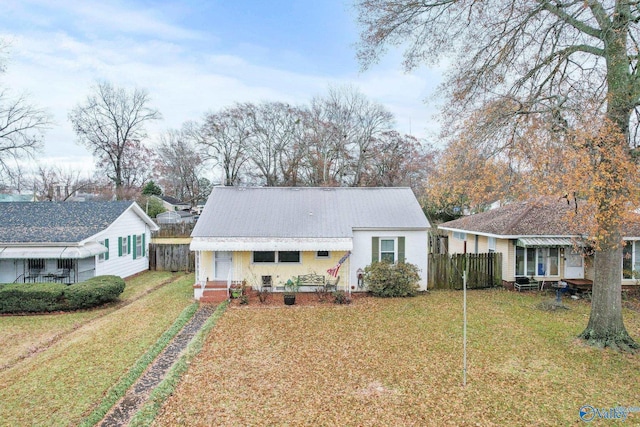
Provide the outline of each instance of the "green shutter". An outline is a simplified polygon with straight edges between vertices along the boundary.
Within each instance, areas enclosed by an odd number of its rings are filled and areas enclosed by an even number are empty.
[[[133,235],[132,238],[133,259],[137,259],[137,239],[136,235]]]
[[[379,261],[379,237],[372,237],[372,263],[375,262]]]
[[[105,239],[104,241],[104,245],[107,249],[107,253],[106,251],[105,256],[104,259],[106,260],[104,261],[109,260],[109,239]]]
[[[131,235],[127,236],[127,254],[131,254]]]
[[[404,236],[400,236],[399,238],[398,236],[398,262],[405,262],[405,238]]]
[[[146,254],[146,250],[145,243],[146,233],[142,235],[142,256],[144,257]]]
[[[121,257],[123,256],[122,249],[122,237],[118,237],[118,256]]]

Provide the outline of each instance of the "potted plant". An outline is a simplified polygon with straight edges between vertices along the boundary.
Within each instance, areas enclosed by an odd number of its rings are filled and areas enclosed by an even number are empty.
[[[295,304],[296,292],[297,294],[300,284],[299,277],[295,277],[286,281],[284,286],[285,290],[284,291],[284,301],[285,305],[291,305]]]

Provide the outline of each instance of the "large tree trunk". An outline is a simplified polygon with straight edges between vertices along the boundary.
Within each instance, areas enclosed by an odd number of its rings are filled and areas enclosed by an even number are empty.
[[[621,239],[619,233],[615,233],[607,242],[609,247],[596,251],[594,262],[595,273],[592,294],[592,301],[590,318],[586,328],[579,337],[585,340],[590,344],[599,347],[610,347],[617,350],[632,351],[640,347],[629,335],[623,323],[621,301],[622,257]]]

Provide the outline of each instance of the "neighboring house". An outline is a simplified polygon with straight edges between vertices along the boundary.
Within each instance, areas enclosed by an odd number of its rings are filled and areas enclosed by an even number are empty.
[[[195,295],[198,300],[207,281],[243,281],[255,288],[272,285],[274,290],[280,290],[289,278],[304,275],[318,275],[324,280],[330,279],[328,270],[340,266],[336,275],[341,277],[337,288],[349,291],[365,290],[361,278],[364,268],[373,261],[385,259],[392,262],[405,261],[418,265],[421,276],[420,289],[427,290],[427,248],[429,224],[411,189],[407,188],[335,188],[215,187],[209,198],[192,234],[191,250],[196,251],[196,280]]]
[[[159,228],[134,201],[103,202],[14,202],[0,203],[0,283],[54,281],[68,283],[75,283],[97,275],[116,275],[124,278],[148,269],[147,246],[150,239],[150,232]]]
[[[188,210],[192,207],[189,203],[181,201],[180,200],[170,196],[166,196],[162,195],[163,196],[151,196],[157,198],[161,201],[164,208],[168,211],[177,211]]]
[[[13,193],[9,194],[0,194],[0,202],[30,202],[35,200],[35,196],[32,194],[18,194]]]
[[[156,224],[172,224],[191,223],[195,222],[195,218],[190,212],[186,211],[169,211],[156,215]]]
[[[552,282],[567,279],[593,279],[593,272],[585,258],[589,252],[586,248],[590,243],[583,236],[584,227],[579,225],[591,220],[581,216],[573,217],[571,213],[577,210],[574,202],[568,203],[566,199],[545,199],[541,198],[533,201],[512,203],[488,211],[440,224],[437,229],[448,232],[449,253],[477,253],[498,252],[503,254],[502,267],[502,277],[505,282],[511,283],[525,277],[539,281]],[[625,249],[625,263],[629,265],[628,270],[640,270],[640,231],[637,226],[628,225],[623,233],[625,240],[629,241]],[[623,280],[623,284],[636,284],[631,280]],[[587,211],[579,205],[578,212],[582,213]],[[631,274],[625,273],[624,279],[631,279]]]

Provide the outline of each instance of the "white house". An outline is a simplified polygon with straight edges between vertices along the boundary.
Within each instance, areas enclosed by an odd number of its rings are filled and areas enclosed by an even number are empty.
[[[290,278],[305,275],[321,276],[321,280],[328,280],[331,268],[337,268],[340,278],[337,287],[350,292],[366,290],[359,276],[366,266],[377,260],[404,261],[417,265],[421,273],[420,289],[427,290],[427,251],[429,223],[410,188],[333,188],[216,187],[209,197],[201,216],[194,229],[190,249],[196,252],[196,277],[195,298],[201,298],[208,282],[220,281],[237,282],[244,280],[255,288],[272,285],[274,290],[281,290],[284,283]]]
[[[97,275],[116,275],[124,278],[148,269],[147,247],[151,231],[158,230],[157,226],[134,201],[105,202],[16,202],[0,203],[0,283],[53,281],[68,283],[75,283]]]

